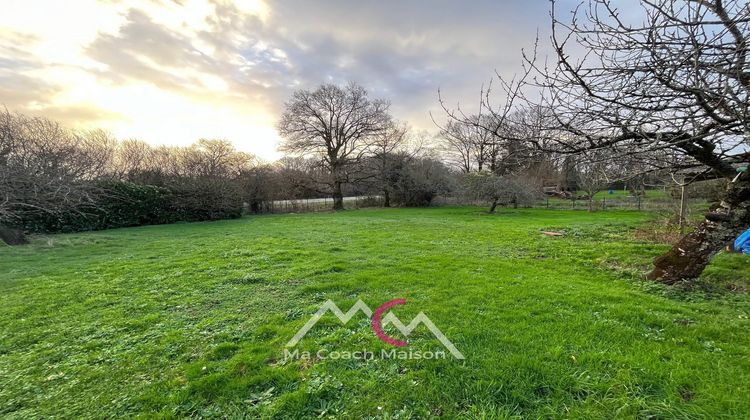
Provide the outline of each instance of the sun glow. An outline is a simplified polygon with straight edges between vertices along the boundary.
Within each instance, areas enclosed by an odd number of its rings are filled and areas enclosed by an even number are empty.
[[[146,56],[136,56],[136,60],[156,73],[179,80],[178,86],[166,86],[158,81],[135,77],[92,58],[87,50],[97,38],[104,35],[117,36],[128,21],[128,13],[136,10],[177,39],[188,39],[192,48],[207,56],[213,55],[216,49],[204,36],[211,28],[217,7],[235,7],[238,13],[266,19],[270,12],[269,7],[261,0],[234,2],[192,0],[184,2],[107,3],[94,1],[72,3],[56,1],[33,2],[12,0],[4,5],[0,18],[0,57],[13,56],[36,64],[14,68],[0,67],[0,83],[5,76],[25,77],[50,87],[42,97],[23,103],[19,111],[49,116],[75,127],[97,127],[108,129],[119,138],[138,138],[154,144],[187,145],[202,137],[227,139],[235,143],[238,149],[256,154],[265,159],[277,159],[276,145],[278,140],[273,117],[265,104],[255,101],[246,93],[233,91],[227,75],[189,66],[170,66],[161,64]],[[13,43],[20,39],[26,42],[23,52]],[[107,72],[116,72],[117,79],[102,77]]]

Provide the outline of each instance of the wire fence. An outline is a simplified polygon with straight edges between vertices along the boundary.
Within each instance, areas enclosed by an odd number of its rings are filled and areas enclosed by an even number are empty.
[[[598,211],[615,210],[627,210],[672,213],[679,211],[679,200],[666,197],[655,198],[631,197],[609,197],[595,198],[590,204],[588,200],[576,199],[563,199],[555,197],[548,197],[529,204],[516,206],[520,208],[543,208],[557,210],[589,210],[590,206],[592,210]],[[329,197],[316,198],[266,201],[255,206],[246,205],[246,213],[301,213],[331,211],[333,207],[333,199]],[[353,209],[381,207],[385,204],[382,196],[352,196],[344,198],[344,209]],[[432,201],[432,206],[468,206],[489,207],[491,202],[480,200],[469,200],[463,197],[447,197],[439,196]],[[706,199],[687,199],[685,205],[685,213],[689,214],[696,211],[704,211],[707,207]],[[497,208],[506,208],[515,206],[501,204]]]
[[[542,208],[560,210],[592,210],[596,211],[617,210],[626,210],[660,212],[670,212],[679,211],[680,201],[666,197],[662,198],[622,197],[613,198],[604,197],[595,198],[591,201],[584,199],[563,199],[555,197],[548,197],[529,204],[516,206],[520,208]],[[492,204],[488,201],[476,200],[469,200],[459,197],[438,197],[433,201],[433,205],[461,205],[484,206],[488,207]],[[706,199],[685,199],[685,212],[702,211],[708,206]],[[515,206],[507,204],[498,206],[499,208]]]
[[[333,207],[333,197],[325,197],[323,198],[291,199],[285,200],[265,201],[255,206],[250,205],[246,205],[245,209],[247,213],[300,213],[330,211]],[[382,197],[378,196],[353,196],[349,197],[344,197],[344,207],[348,209],[354,209],[374,207],[382,207],[384,203]]]

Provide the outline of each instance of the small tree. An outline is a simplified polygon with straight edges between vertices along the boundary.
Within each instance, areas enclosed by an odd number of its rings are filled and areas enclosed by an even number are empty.
[[[371,156],[367,160],[365,167],[369,166],[366,170],[373,175],[365,183],[370,185],[383,196],[383,207],[390,207],[392,195],[404,167],[411,163],[421,152],[426,135],[422,133],[414,134],[406,123],[394,123],[386,130],[373,137],[369,144]]]
[[[382,133],[390,126],[391,118],[388,112],[390,103],[381,99],[370,100],[364,87],[351,83],[344,87],[328,84],[322,85],[314,91],[301,90],[294,93],[291,100],[286,103],[285,110],[278,125],[279,134],[285,139],[280,149],[294,154],[305,155],[313,155],[319,158],[330,176],[327,181],[334,200],[334,210],[343,210],[343,198],[342,185],[350,181],[353,169],[359,167],[362,159],[368,151],[368,142],[372,137]]]
[[[491,203],[489,213],[495,213],[497,205],[512,205],[515,209],[520,205],[531,205],[541,194],[538,187],[528,182],[525,182],[522,177],[506,176],[499,176],[490,172],[480,172],[465,175],[464,181],[467,194],[470,198],[489,201]]]
[[[239,181],[244,200],[249,205],[249,211],[256,214],[262,213],[273,199],[280,188],[280,184],[272,166],[268,165],[259,165],[242,171]]]
[[[452,173],[446,165],[435,159],[427,157],[408,159],[399,159],[400,164],[397,170],[394,185],[394,199],[399,205],[412,207],[421,206],[429,206],[436,196],[450,192],[454,187]]]
[[[611,175],[612,176],[610,164],[605,157],[599,157],[591,157],[590,160],[583,160],[579,161],[576,168],[577,180],[576,184],[580,190],[586,193],[586,197],[588,204],[588,212],[594,212],[594,199],[596,194],[605,189],[612,183]]]

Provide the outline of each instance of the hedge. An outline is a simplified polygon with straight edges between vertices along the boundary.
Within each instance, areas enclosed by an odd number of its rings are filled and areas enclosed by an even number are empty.
[[[124,181],[97,181],[88,185],[93,200],[87,203],[52,211],[38,211],[26,214],[14,225],[28,233],[57,233],[96,230],[147,225],[224,219],[241,217],[242,211],[242,201],[238,192],[224,184],[193,180],[173,184],[168,187],[138,184]]]

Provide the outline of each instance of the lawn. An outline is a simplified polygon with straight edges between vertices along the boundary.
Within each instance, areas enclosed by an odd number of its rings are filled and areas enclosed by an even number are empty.
[[[610,190],[605,189],[596,193],[594,196],[597,200],[604,198],[611,199],[623,199],[627,198],[632,197],[632,193],[630,190],[618,189],[612,189],[610,194]],[[649,189],[644,191],[645,193],[645,198],[650,199],[669,199],[669,194],[667,191],[660,189]],[[579,195],[585,195],[585,192],[579,191]]]
[[[0,416],[14,418],[71,417],[284,417],[405,418],[437,416],[481,418],[530,417],[609,418],[616,417],[746,417],[750,411],[750,295],[743,293],[685,291],[665,288],[641,280],[651,261],[667,246],[637,240],[636,229],[654,217],[646,213],[619,211],[598,212],[505,209],[492,216],[477,208],[438,208],[434,209],[379,209],[326,213],[259,216],[220,222],[153,226],[38,238],[29,246],[0,249]],[[328,298],[346,311],[360,298],[372,308],[398,297],[408,302],[392,309],[405,324],[422,310],[456,346],[466,359],[391,359],[385,358],[284,360],[283,346]],[[328,313],[295,348],[310,351],[378,351],[392,347],[376,338],[365,315],[360,313],[344,326]],[[736,285],[750,284],[750,264],[745,256],[723,255],[706,271],[704,281]],[[410,351],[441,351],[441,343],[422,325],[408,338]],[[542,230],[564,231],[562,238],[543,235]]]

